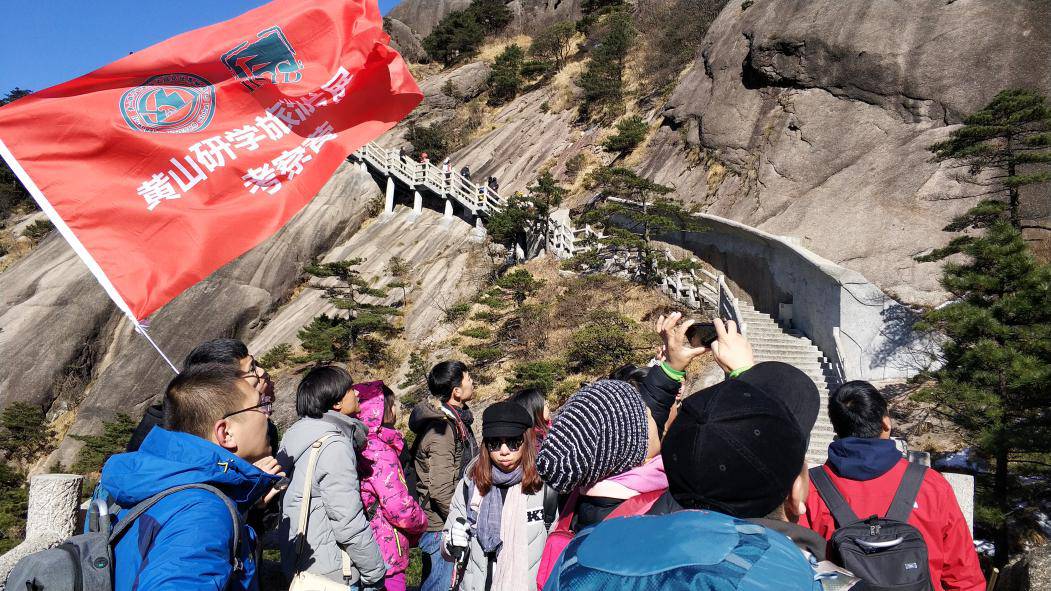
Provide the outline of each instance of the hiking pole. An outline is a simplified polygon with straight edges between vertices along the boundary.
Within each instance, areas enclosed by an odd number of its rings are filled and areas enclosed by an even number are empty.
[[[992,570],[987,588],[987,591],[995,591],[998,581],[1000,570],[995,567]]]
[[[456,546],[452,547],[451,552],[454,558],[454,565],[450,585],[450,591],[458,591],[463,579],[466,570],[467,562],[469,555],[470,531],[467,530],[468,545],[464,547]],[[457,518],[456,522],[460,525],[466,525],[466,521],[462,518]]]

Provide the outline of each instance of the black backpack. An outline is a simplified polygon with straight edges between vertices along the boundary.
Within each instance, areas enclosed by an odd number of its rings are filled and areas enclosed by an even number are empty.
[[[910,463],[894,496],[887,514],[882,518],[875,515],[862,519],[858,518],[831,479],[820,466],[810,469],[810,477],[836,522],[837,528],[829,540],[828,557],[832,562],[847,569],[867,584],[866,589],[874,591],[933,591],[929,569],[927,546],[920,532],[907,522],[926,472],[927,466]]]
[[[417,434],[412,445],[403,449],[399,457],[407,490],[414,500],[423,505],[417,486],[418,484],[418,475],[415,466],[415,458],[418,452],[420,442],[422,438],[422,434]]]
[[[37,552],[24,557],[16,564],[6,580],[6,589],[13,591],[112,591],[114,587],[114,546],[137,518],[161,499],[177,492],[188,489],[202,489],[213,493],[224,501],[234,523],[234,533],[231,548],[231,559],[235,573],[243,567],[239,558],[241,526],[241,519],[236,507],[230,499],[217,488],[206,484],[188,484],[167,489],[135,505],[126,516],[111,527],[108,516],[95,516],[91,519],[92,531],[72,537],[57,547]],[[227,588],[234,577],[227,580]],[[98,511],[93,502],[93,510]]]

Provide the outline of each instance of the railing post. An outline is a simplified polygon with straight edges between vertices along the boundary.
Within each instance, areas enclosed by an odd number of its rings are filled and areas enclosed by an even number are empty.
[[[422,213],[422,209],[423,203],[422,196],[418,189],[414,189],[413,194],[413,213],[418,215]]]
[[[452,201],[450,197],[446,196],[445,200],[444,215],[445,219],[451,219],[454,213]]]
[[[392,176],[387,176],[386,181],[384,211],[387,213],[392,213],[394,209],[395,182]]]
[[[20,559],[35,552],[56,546],[74,534],[78,519],[81,489],[84,480],[83,476],[67,474],[43,474],[32,478],[30,482],[25,541],[0,557],[0,590],[14,566]]]

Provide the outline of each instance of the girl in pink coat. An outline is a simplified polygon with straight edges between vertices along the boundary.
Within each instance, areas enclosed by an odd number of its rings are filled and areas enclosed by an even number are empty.
[[[380,381],[354,385],[359,394],[360,408],[358,417],[368,428],[367,445],[360,454],[363,459],[359,463],[362,502],[371,525],[375,539],[379,545],[388,568],[385,582],[387,591],[404,591],[406,587],[406,572],[409,562],[409,551],[427,527],[427,517],[420,505],[408,492],[399,459],[404,443],[401,433],[392,426],[396,423],[398,403],[393,392]]]

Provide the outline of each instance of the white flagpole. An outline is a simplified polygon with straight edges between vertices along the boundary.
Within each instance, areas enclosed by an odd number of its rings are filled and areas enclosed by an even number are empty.
[[[135,327],[136,331],[143,335],[149,343],[175,373],[179,373],[178,369],[148,334],[145,325],[138,320],[120,294],[90,253],[79,240],[41,191],[0,138],[0,155],[6,162],[56,228],[86,265],[118,308],[128,317]]]

